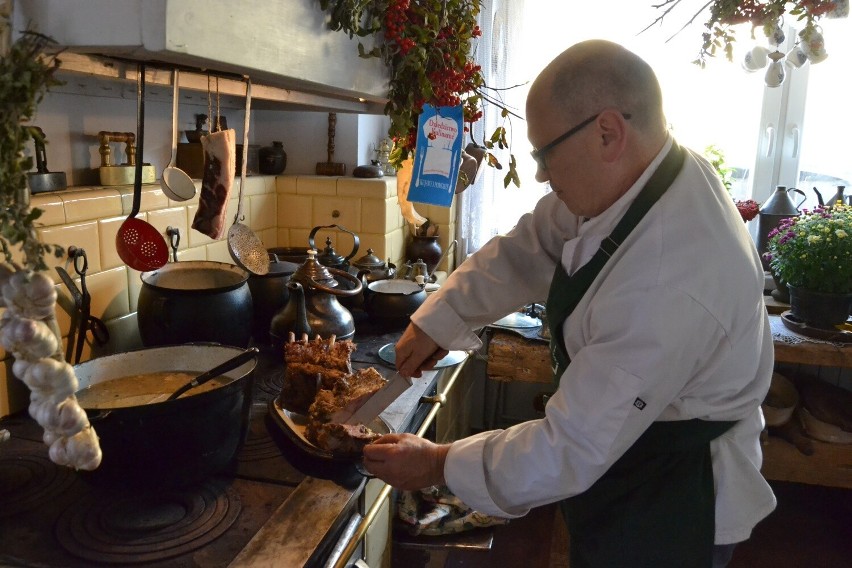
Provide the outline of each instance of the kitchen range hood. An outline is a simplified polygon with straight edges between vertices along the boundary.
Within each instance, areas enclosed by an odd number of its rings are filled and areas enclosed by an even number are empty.
[[[388,70],[379,58],[364,59],[358,56],[358,38],[350,39],[346,33],[328,30],[326,16],[316,0],[28,0],[14,3],[14,28],[19,31],[28,27],[54,38],[65,53],[60,58],[60,69],[96,76],[123,79],[132,61],[145,61],[153,66],[172,67],[239,80],[241,76],[250,76],[261,92],[260,100],[279,102],[281,107],[381,114],[386,101],[388,82]]]

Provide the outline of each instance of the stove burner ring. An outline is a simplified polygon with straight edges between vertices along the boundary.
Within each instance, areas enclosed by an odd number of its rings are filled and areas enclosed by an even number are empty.
[[[253,438],[250,436],[244,444],[238,456],[238,461],[243,463],[248,462],[261,461],[267,459],[280,458],[281,451],[277,444],[270,437],[258,438]]]
[[[260,391],[273,396],[278,396],[283,388],[284,384],[284,369],[280,369],[273,372],[261,373],[255,375],[256,386]]]
[[[37,455],[17,454],[13,452],[0,456],[0,478],[3,482],[0,486],[0,517],[8,517],[26,511],[35,510],[41,505],[53,500],[68,489],[74,482],[76,477],[69,469],[55,465],[45,456]]]
[[[231,487],[223,488],[215,482],[208,482],[198,487],[181,490],[121,494],[112,498],[105,498],[97,493],[88,494],[63,512],[56,524],[56,536],[61,545],[71,554],[85,560],[124,565],[160,561],[180,556],[209,544],[227,531],[234,523],[242,508],[239,496]]]

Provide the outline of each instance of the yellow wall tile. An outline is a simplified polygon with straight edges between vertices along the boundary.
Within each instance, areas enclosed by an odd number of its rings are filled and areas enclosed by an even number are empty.
[[[98,222],[92,221],[85,223],[42,228],[37,230],[39,238],[42,242],[59,244],[67,249],[71,245],[85,249],[88,259],[90,272],[97,272],[101,270],[100,257],[100,242],[98,236]],[[51,267],[57,265],[57,259],[44,259]]]
[[[299,247],[309,247],[309,239],[310,229],[292,228],[294,229],[289,229],[289,237],[287,245],[282,245],[280,246]],[[318,247],[321,243],[324,247],[324,239],[316,243]]]
[[[225,241],[217,241],[207,245],[207,259],[213,261],[231,264],[235,264],[230,254],[227,242]]]
[[[389,178],[367,179],[351,177],[343,177],[338,180],[337,187],[337,195],[345,197],[358,197],[374,199],[385,199],[392,196],[396,196],[396,183],[395,178]]]
[[[296,194],[279,194],[277,201],[277,226],[285,228],[312,228],[313,210],[313,198],[310,196],[297,195]]]
[[[61,195],[65,209],[66,223],[71,223],[98,219],[122,214],[122,204],[119,190],[112,188],[103,188],[101,189],[90,189],[83,191],[71,191]]]
[[[360,245],[358,252],[351,260],[356,261],[365,255],[367,255],[369,250],[372,249],[374,254],[379,258],[386,262],[389,256],[386,251],[387,251],[386,235],[373,233],[359,233]]]
[[[29,403],[29,391],[25,384],[13,375],[12,370],[13,359],[10,357],[2,360],[2,364],[0,364],[0,418],[26,410]]]
[[[276,196],[273,192],[272,194],[261,194],[252,196],[248,199],[247,208],[251,214],[251,230],[257,231],[270,228],[275,227],[277,218],[277,200]]]
[[[296,181],[296,190],[298,194],[309,195],[336,195],[336,190],[338,177],[314,176],[299,176]]]
[[[165,241],[171,251],[170,239],[166,232],[169,226],[178,228],[180,234],[180,241],[179,246],[186,246],[185,240],[185,236],[189,230],[186,224],[186,208],[182,207],[174,207],[149,212],[147,215],[147,221],[156,228]]]
[[[129,311],[134,313],[137,309],[138,305],[138,298],[142,285],[141,276],[141,272],[135,270],[128,267],[126,269],[128,291]]]
[[[319,226],[335,224],[343,226],[352,231],[357,233],[361,227],[361,200],[357,198],[325,197],[315,197],[314,200],[312,222],[314,226]]]
[[[275,178],[275,184],[276,192],[281,193],[296,194],[296,188],[298,177],[296,176],[279,176]]]
[[[91,314],[103,320],[123,316],[130,312],[127,285],[127,270],[124,266],[89,275],[86,280],[91,297]]]
[[[124,265],[124,262],[118,254],[116,244],[116,236],[120,227],[126,219],[125,216],[103,219],[98,222],[98,234],[101,258],[101,269],[109,269]]]
[[[386,235],[386,254],[392,258],[394,263],[400,266],[404,263],[404,243],[405,245],[403,229],[398,229]]]
[[[207,249],[206,245],[201,247],[195,247],[179,251],[178,261],[203,261],[207,260]]]
[[[256,232],[257,235],[263,244],[264,247],[268,249],[274,247],[278,246],[277,235],[278,235],[278,231],[276,227],[273,227]]]
[[[244,194],[246,196],[253,196],[262,195],[270,192],[266,179],[272,176],[254,175],[256,176],[247,176],[246,181],[246,186]],[[240,183],[240,176],[237,174],[235,181],[234,190],[238,192]]]
[[[36,226],[49,226],[63,224],[66,222],[64,203],[61,198],[57,193],[52,192],[41,194],[33,195],[30,200],[30,205],[31,209],[41,209],[43,214],[35,221]]]
[[[140,211],[144,212],[169,207],[169,200],[164,193],[160,184],[155,184],[143,184],[142,188],[141,197]],[[118,213],[128,215],[132,209],[133,194],[134,190],[133,185],[116,186],[115,190],[119,192],[121,197],[122,210]]]

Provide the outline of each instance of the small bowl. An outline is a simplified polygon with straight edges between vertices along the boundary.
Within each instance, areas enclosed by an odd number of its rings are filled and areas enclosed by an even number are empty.
[[[802,407],[799,412],[799,415],[804,429],[810,437],[820,441],[837,444],[852,444],[852,432],[848,432],[835,425],[824,422],[816,418],[806,409]]]
[[[780,373],[775,372],[772,376],[770,387],[766,397],[761,406],[767,426],[780,426],[788,422],[792,416],[794,410],[798,404],[800,399],[798,391],[790,380]]]

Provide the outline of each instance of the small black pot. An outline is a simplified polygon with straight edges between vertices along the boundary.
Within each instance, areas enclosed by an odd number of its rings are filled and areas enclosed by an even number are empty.
[[[233,378],[231,382],[215,389],[170,401],[105,410],[84,409],[98,436],[103,454],[102,464],[91,472],[79,472],[84,478],[94,484],[167,488],[190,485],[224,469],[233,462],[248,432],[253,376],[256,361],[251,361],[224,375]],[[75,366],[75,373],[82,388],[108,380],[130,375],[167,371],[188,371],[201,373],[241,353],[241,349],[219,345],[197,344],[144,349],[102,357]]]
[[[253,274],[249,276],[248,285],[251,292],[253,307],[253,315],[252,334],[256,343],[266,345],[270,345],[270,323],[274,315],[280,311],[286,304],[289,298],[288,281],[299,265],[292,262],[279,260],[272,255],[274,259],[270,261],[268,274],[258,275]]]
[[[143,285],[138,297],[137,321],[142,341],[145,346],[173,345],[194,342],[212,342],[241,347],[247,347],[251,339],[253,306],[251,293],[247,283],[249,273],[234,265],[211,261],[182,261],[168,264],[158,270],[141,273]]]

